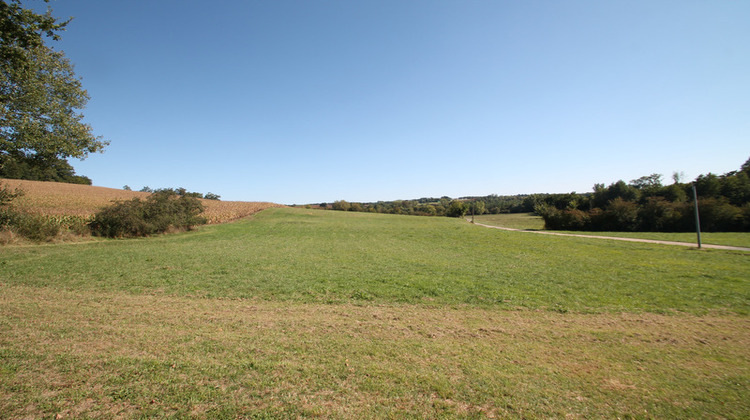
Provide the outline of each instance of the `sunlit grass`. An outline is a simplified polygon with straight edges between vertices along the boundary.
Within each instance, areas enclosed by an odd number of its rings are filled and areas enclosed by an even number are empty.
[[[57,290],[22,286],[0,287],[0,408],[6,417],[164,417],[233,418],[240,417],[409,418],[464,417],[535,418],[666,418],[743,417],[748,409],[750,323],[746,317],[637,314],[562,314],[551,312],[394,305],[309,304],[210,299]]]
[[[745,253],[538,235],[481,228],[463,220],[292,209],[270,209],[242,222],[203,227],[194,232],[142,239],[33,246],[10,246],[0,249],[0,413],[9,418],[134,418],[153,417],[236,418],[488,418],[742,418],[750,409],[749,255]]]
[[[544,229],[544,221],[541,217],[531,213],[508,213],[506,214],[490,214],[474,216],[476,222],[496,226],[518,229],[539,230]]]
[[[508,308],[534,308],[591,312],[612,311],[660,311],[670,310],[696,312],[717,309],[748,313],[747,279],[750,275],[747,253],[720,251],[699,251],[686,248],[627,243],[607,243],[593,239],[553,237],[481,228],[457,219],[417,217],[291,209],[271,209],[250,220],[227,225],[209,226],[192,233],[137,240],[118,240],[83,244],[4,249],[0,274],[8,284],[48,286],[66,289],[158,293],[186,296],[244,298],[305,302],[350,302],[487,305]]]

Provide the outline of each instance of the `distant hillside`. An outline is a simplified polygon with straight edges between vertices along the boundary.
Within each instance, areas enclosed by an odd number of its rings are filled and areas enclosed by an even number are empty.
[[[8,179],[0,179],[0,185],[4,185],[14,189],[18,188],[24,191],[24,195],[14,200],[14,206],[19,210],[31,213],[51,215],[91,216],[101,208],[110,204],[114,201],[148,197],[150,193],[124,190],[76,184]],[[206,209],[203,215],[208,219],[209,223],[220,223],[237,219],[251,215],[267,208],[283,206],[267,202],[240,202],[209,200],[200,199]]]

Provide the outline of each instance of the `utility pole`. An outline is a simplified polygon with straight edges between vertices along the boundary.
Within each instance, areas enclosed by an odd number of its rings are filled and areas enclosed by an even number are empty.
[[[694,196],[694,205],[695,221],[697,236],[697,241],[699,250],[702,246],[701,241],[700,221],[699,214],[698,202],[697,191],[695,185],[693,183],[692,188]]]

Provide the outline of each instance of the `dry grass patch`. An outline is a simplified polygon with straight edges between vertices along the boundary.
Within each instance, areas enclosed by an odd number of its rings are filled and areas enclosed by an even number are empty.
[[[747,317],[729,315],[561,314],[543,311],[508,311],[462,307],[430,308],[414,305],[362,306],[263,302],[251,300],[196,299],[151,295],[87,292],[5,285],[0,286],[0,411],[13,418],[88,417],[192,416],[202,418],[225,417],[279,417],[318,416],[327,418],[420,417],[571,417],[740,418],[750,410],[750,322]]]

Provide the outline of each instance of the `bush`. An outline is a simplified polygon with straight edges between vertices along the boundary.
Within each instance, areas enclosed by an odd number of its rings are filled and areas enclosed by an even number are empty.
[[[198,215],[204,210],[203,206],[197,198],[186,195],[179,195],[173,191],[162,190],[156,192],[143,201],[137,198],[127,201],[117,202],[110,206],[103,209],[95,215],[89,226],[93,235],[111,237],[136,237],[164,233],[171,229],[182,230],[191,230],[195,225],[206,224],[206,219]]]
[[[612,231],[635,231],[638,227],[638,204],[618,197],[610,201],[603,214],[604,222],[602,229]]]
[[[15,233],[33,241],[40,242],[49,240],[59,235],[61,230],[59,225],[45,216],[20,213],[17,213],[17,217],[13,225]]]
[[[733,231],[741,230],[744,224],[743,210],[739,207],[731,205],[725,197],[719,198],[707,198],[699,201],[699,208],[701,227],[702,230],[708,232]]]
[[[15,224],[18,218],[18,213],[15,211],[7,207],[0,206],[0,229],[7,229]]]
[[[23,195],[23,191],[17,189],[12,191],[7,187],[0,185],[0,229],[11,235],[16,234],[37,242],[48,240],[58,235],[61,231],[60,226],[45,216],[39,215],[35,215],[19,212],[12,208],[12,201],[16,198]]]
[[[535,212],[543,218],[545,222],[545,229],[554,230],[583,230],[588,228],[590,223],[590,217],[588,213],[577,209],[564,210],[560,210],[552,206],[542,204],[535,207]]]
[[[663,232],[672,231],[686,231],[690,230],[692,219],[690,216],[692,215],[690,206],[684,202],[675,202],[669,201],[662,197],[649,197],[639,210],[640,230],[645,231],[659,231]]]

